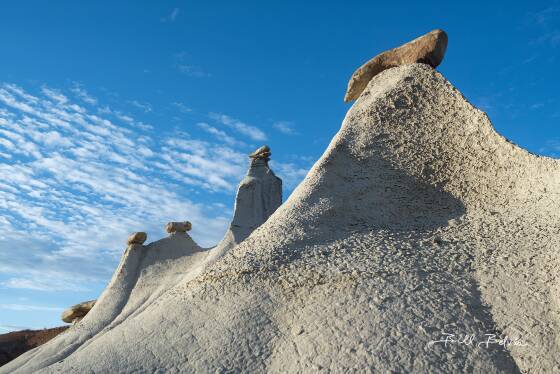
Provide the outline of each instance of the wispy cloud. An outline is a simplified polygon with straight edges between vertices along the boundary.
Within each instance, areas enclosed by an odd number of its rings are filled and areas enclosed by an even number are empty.
[[[191,64],[178,63],[176,66],[180,73],[193,77],[200,78],[209,77],[212,75],[211,74],[204,71],[199,67]]]
[[[532,14],[530,18],[535,23],[539,25],[544,26],[548,25],[552,20],[556,20],[560,18],[560,6],[551,6]]]
[[[538,30],[539,36],[532,40],[531,45],[545,45],[553,47],[556,47],[560,45],[560,5],[555,5],[543,9],[538,12],[530,14],[529,19],[529,25]]]
[[[180,15],[181,11],[180,9],[176,7],[165,17],[161,18],[161,21],[164,22],[174,22],[177,18]]]
[[[29,330],[30,328],[25,326],[7,325],[0,325],[0,331],[6,332],[26,330]]]
[[[212,135],[217,139],[222,142],[230,146],[235,147],[239,146],[243,147],[247,145],[244,142],[240,141],[229,135],[225,132],[214,127],[206,123],[197,123],[197,126],[206,132]]]
[[[0,237],[0,288],[26,289],[44,292],[63,291],[82,292],[105,283],[124,248],[126,237],[132,231],[148,231],[150,241],[163,237],[163,223],[172,220],[189,219],[193,224],[193,236],[203,246],[213,245],[219,240],[230,218],[231,208],[207,202],[214,193],[225,193],[233,198],[236,186],[247,170],[250,147],[243,139],[262,142],[268,138],[262,130],[224,114],[213,113],[209,116],[225,128],[200,121],[196,126],[196,136],[175,130],[153,132],[152,127],[121,111],[100,104],[81,86],[74,85],[66,91],[43,86],[38,92],[31,93],[13,84],[0,84]],[[278,158],[273,164],[274,171],[283,178],[285,188],[290,189],[301,180],[308,170],[299,162],[281,163]],[[88,104],[86,109],[73,98]],[[183,105],[174,105],[181,111]]]
[[[560,157],[560,139],[549,139],[544,145],[539,148],[538,152],[543,155],[556,158]]]
[[[307,174],[311,166],[310,162],[305,166],[291,162],[286,163],[273,160],[270,163],[270,164],[275,173],[283,180],[283,184],[284,188],[288,189],[292,189],[296,187]]]
[[[201,67],[191,62],[191,57],[185,52],[180,52],[174,56],[175,62],[174,66],[180,73],[191,77],[198,78],[203,78],[213,76],[208,72],[204,71]]]
[[[65,309],[60,307],[42,306],[37,305],[19,304],[0,304],[0,310],[25,311],[39,311],[60,312],[64,310]]]
[[[255,141],[266,141],[267,137],[265,133],[257,127],[249,125],[236,119],[224,114],[216,113],[209,113],[209,118],[210,118],[219,123],[227,126],[236,131],[241,135],[245,136]]]
[[[170,104],[178,109],[181,113],[189,113],[193,111],[192,108],[188,107],[188,106],[181,102],[174,102]]]
[[[98,101],[95,97],[91,96],[83,87],[82,85],[76,82],[75,81],[71,90],[76,96],[84,102],[90,105],[97,105]]]
[[[137,108],[147,113],[152,111],[152,107],[151,104],[147,103],[143,103],[136,100],[131,100],[127,102]]]
[[[295,125],[293,122],[287,121],[276,121],[278,122],[274,122],[272,126],[277,130],[284,134],[289,135],[296,135],[297,133],[295,130]]]
[[[193,190],[232,193],[247,165],[247,156],[227,144],[229,138],[223,138],[224,144],[193,139],[189,134],[170,133],[154,140],[141,123],[110,108],[95,107],[91,112],[75,104],[61,91],[43,87],[39,95],[31,95],[15,85],[0,85],[0,224],[0,273],[5,277],[0,287],[46,290],[83,290],[93,283],[103,281],[111,273],[128,234],[133,231],[149,231],[151,240],[161,237],[163,224],[168,220],[189,219],[194,223],[193,235],[205,246],[215,243],[225,229],[229,217],[223,209],[191,200]]]

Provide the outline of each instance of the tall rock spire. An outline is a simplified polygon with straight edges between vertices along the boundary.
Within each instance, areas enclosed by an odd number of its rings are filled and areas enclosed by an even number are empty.
[[[250,235],[252,231],[259,227],[282,204],[282,180],[273,173],[268,164],[271,155],[270,148],[265,145],[249,155],[251,162],[248,172],[245,178],[240,182],[236,198],[233,218],[230,228],[236,244],[240,242]]]

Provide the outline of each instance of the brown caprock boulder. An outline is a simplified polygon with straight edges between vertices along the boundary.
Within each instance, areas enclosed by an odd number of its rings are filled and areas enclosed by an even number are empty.
[[[92,301],[87,301],[73,306],[62,313],[61,318],[64,322],[69,323],[75,323],[82,319],[93,307],[95,304],[96,300],[90,300]]]
[[[434,68],[438,66],[442,61],[447,47],[448,39],[447,35],[444,30],[436,29],[401,46],[384,52],[378,55],[366,63],[356,70],[350,79],[344,100],[346,102],[356,100],[364,90],[372,78],[384,70],[398,66],[416,63],[424,63],[429,65]]]

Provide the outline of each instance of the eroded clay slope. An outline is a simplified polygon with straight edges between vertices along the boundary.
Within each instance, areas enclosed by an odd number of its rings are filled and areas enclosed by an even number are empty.
[[[386,70],[374,78],[347,115],[340,131],[296,191],[266,222],[201,276],[178,284],[141,311],[107,332],[90,339],[87,345],[62,361],[43,368],[44,372],[249,372],[347,371],[459,373],[530,372],[553,372],[558,369],[558,275],[560,162],[531,155],[495,133],[486,115],[470,105],[441,75],[425,65],[411,65]],[[489,333],[505,333],[518,339],[525,345],[506,350],[497,345],[429,344],[441,338],[443,332],[474,335],[477,343]]]
[[[270,150],[267,146],[259,148],[267,151],[263,154],[253,158],[246,177],[242,180],[238,188],[232,222],[224,238],[216,247],[207,249],[200,248],[186,232],[174,232],[168,237],[147,245],[133,244],[126,249],[116,270],[109,284],[86,317],[63,334],[47,344],[27,353],[11,364],[0,368],[0,372],[32,372],[47,367],[87,348],[89,344],[127,320],[131,320],[159,298],[165,292],[171,289],[181,281],[187,282],[197,276],[245,238],[274,212],[281,203],[282,196],[281,179],[276,177],[268,165]],[[145,235],[139,243],[144,243]]]
[[[176,234],[144,246],[140,245],[132,245],[125,250],[120,263],[110,282],[90,312],[78,323],[46,344],[28,352],[8,365],[0,368],[0,372],[32,372],[64,359],[77,350],[85,347],[92,338],[103,334],[141,311],[163,293],[177,284],[180,280],[184,278],[185,272],[199,264],[206,254],[187,234]]]

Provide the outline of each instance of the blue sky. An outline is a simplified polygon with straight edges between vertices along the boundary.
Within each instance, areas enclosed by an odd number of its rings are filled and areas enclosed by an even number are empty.
[[[193,222],[193,238],[206,247],[218,242],[231,216],[235,187],[247,169],[247,153],[265,143],[273,149],[273,169],[284,179],[286,197],[325,148],[339,126],[349,106],[342,101],[349,76],[359,66],[379,52],[401,44],[435,28],[444,28],[449,34],[448,52],[439,70],[476,105],[487,112],[499,132],[530,151],[554,157],[560,156],[560,97],[557,88],[560,78],[560,2],[434,2],[308,1],[256,2],[124,1],[21,1],[2,4],[0,15],[0,233],[0,331],[61,325],[59,313],[70,305],[98,297],[110,277],[122,252],[128,232],[148,231],[150,240],[162,238],[165,221],[187,219]]]

